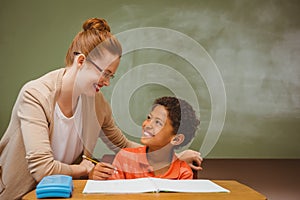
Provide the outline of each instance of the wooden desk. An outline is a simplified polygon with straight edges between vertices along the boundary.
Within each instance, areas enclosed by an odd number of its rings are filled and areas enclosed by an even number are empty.
[[[84,199],[90,199],[113,200],[117,199],[120,200],[126,200],[130,199],[137,200],[151,200],[155,199],[166,200],[193,200],[197,199],[214,200],[266,200],[266,197],[245,185],[242,184],[236,181],[230,180],[218,180],[212,181],[217,184],[231,191],[228,193],[150,193],[128,194],[83,194],[82,192],[86,183],[86,180],[73,180],[74,185],[74,189],[73,194],[71,199],[81,200]],[[35,190],[34,190],[24,196],[22,200],[31,200],[36,198]]]

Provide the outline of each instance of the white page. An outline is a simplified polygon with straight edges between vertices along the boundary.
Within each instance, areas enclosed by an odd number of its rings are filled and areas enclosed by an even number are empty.
[[[151,178],[151,179],[155,184],[158,189],[159,187],[159,191],[179,192],[194,192],[198,193],[205,192],[209,193],[212,192],[228,192],[230,191],[220,186],[209,180],[202,179],[182,180],[171,180],[165,179]]]
[[[225,189],[209,180],[198,179],[188,180],[172,180],[156,178],[140,178],[136,179],[109,180],[100,181],[92,180],[88,180],[83,191],[83,193],[132,193],[155,192],[163,191],[176,192],[194,192],[198,193],[207,192],[207,193],[214,192],[229,192],[229,190]]]
[[[112,180],[106,180],[102,181],[98,180],[88,180],[83,191],[83,193],[135,193],[152,192],[156,191],[156,189],[152,182],[147,178],[141,178],[139,179],[132,179]]]

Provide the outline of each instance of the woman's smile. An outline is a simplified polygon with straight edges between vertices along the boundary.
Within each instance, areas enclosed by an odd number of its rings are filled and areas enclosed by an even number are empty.
[[[99,83],[94,83],[93,85],[97,93],[98,92],[99,92],[102,86],[103,85],[97,84]]]

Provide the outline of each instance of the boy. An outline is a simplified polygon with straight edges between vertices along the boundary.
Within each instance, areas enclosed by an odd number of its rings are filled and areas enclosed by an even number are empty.
[[[140,141],[145,146],[136,148],[127,148],[123,149],[116,155],[112,165],[116,167],[119,173],[115,173],[108,179],[130,179],[146,177],[152,177],[172,179],[193,179],[193,172],[186,162],[180,160],[175,156],[174,149],[181,147],[189,143],[194,136],[200,122],[197,118],[193,109],[186,101],[172,97],[163,97],[155,100],[151,112],[143,123],[142,126],[142,136]]]

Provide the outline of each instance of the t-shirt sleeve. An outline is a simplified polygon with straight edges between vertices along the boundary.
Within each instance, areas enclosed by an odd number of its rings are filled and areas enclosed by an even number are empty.
[[[180,177],[177,179],[193,179],[193,172],[192,170],[186,162],[182,161],[181,162],[180,173]]]
[[[122,150],[118,153],[117,153],[113,161],[112,165],[117,169],[113,175],[109,177],[109,181],[110,180],[125,179],[124,169],[122,168],[123,164],[122,166],[122,160],[124,160],[124,158],[122,158],[122,154],[124,150]]]

